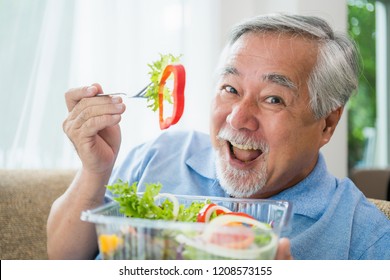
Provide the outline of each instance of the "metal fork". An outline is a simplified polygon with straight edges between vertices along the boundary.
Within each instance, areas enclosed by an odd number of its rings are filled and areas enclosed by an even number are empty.
[[[129,98],[146,98],[145,95],[147,91],[147,88],[153,83],[150,83],[146,86],[136,94],[132,96],[126,93],[110,93],[98,94],[95,96],[110,96],[121,95],[125,96]]]

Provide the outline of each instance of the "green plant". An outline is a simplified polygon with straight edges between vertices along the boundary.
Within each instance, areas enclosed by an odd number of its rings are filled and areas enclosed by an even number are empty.
[[[375,127],[376,113],[376,72],[375,33],[375,0],[348,0],[348,31],[351,38],[355,40],[359,48],[362,65],[362,72],[359,78],[359,88],[357,94],[351,98],[348,107],[348,164],[350,169],[359,164],[363,156],[365,141],[363,131],[365,127]]]

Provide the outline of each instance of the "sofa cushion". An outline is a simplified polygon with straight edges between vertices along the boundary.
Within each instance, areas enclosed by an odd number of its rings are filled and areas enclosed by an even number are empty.
[[[375,199],[369,198],[369,202],[370,201],[380,210],[386,215],[389,220],[390,220],[390,201],[385,200]]]
[[[76,170],[6,170],[2,169],[0,175],[0,259],[47,259],[46,238],[46,225],[49,211],[54,200],[62,194],[71,182],[75,174]]]

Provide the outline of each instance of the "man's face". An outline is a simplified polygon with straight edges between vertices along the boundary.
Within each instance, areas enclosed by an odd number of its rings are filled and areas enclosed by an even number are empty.
[[[221,185],[230,195],[238,197],[267,197],[296,184],[308,175],[316,164],[319,148],[329,140],[323,134],[326,124],[325,119],[315,120],[309,106],[308,79],[316,60],[317,45],[312,41],[299,37],[292,37],[285,35],[262,35],[249,33],[244,35],[228,50],[226,58],[223,63],[211,112],[211,139],[217,154],[217,172]]]

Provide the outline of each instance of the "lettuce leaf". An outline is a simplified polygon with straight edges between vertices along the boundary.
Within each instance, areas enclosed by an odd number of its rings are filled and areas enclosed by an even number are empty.
[[[128,217],[151,219],[174,220],[175,218],[173,212],[173,201],[166,199],[160,204],[156,204],[155,197],[159,194],[162,187],[161,183],[155,183],[145,184],[145,192],[141,195],[137,194],[138,186],[137,182],[130,184],[119,179],[114,184],[105,186],[115,195],[113,199],[118,203],[120,207],[119,211]],[[190,222],[196,222],[197,216],[200,211],[207,201],[205,202],[192,202],[187,208],[183,203],[179,207],[179,212],[176,218],[177,221]]]
[[[173,204],[168,200],[164,201],[161,205],[156,205],[154,198],[159,192],[163,186],[159,183],[153,184],[147,184],[144,194],[141,196],[137,196],[137,181],[130,185],[128,182],[124,182],[121,180],[119,180],[112,185],[108,185],[107,188],[115,195],[114,200],[118,202],[120,206],[120,212],[129,217],[152,219],[158,219],[169,220],[173,219]]]
[[[160,59],[155,61],[147,66],[151,69],[148,73],[150,76],[151,85],[149,86],[145,95],[147,99],[148,107],[155,111],[159,108],[159,104],[158,95],[159,85],[163,72],[167,65],[176,63],[180,62],[181,55],[177,56],[170,54],[160,54]],[[171,93],[170,88],[165,87],[163,92],[164,100],[171,104],[172,104]]]

